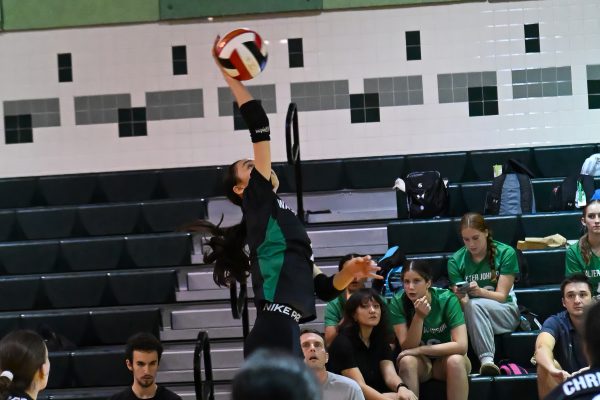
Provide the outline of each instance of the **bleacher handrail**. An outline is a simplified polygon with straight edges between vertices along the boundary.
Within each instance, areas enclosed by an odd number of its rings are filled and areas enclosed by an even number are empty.
[[[194,359],[193,363],[194,373],[194,383],[196,398],[200,400],[214,400],[214,386],[212,366],[210,351],[210,343],[208,335],[206,331],[199,331],[197,338],[194,353]],[[205,378],[204,383],[202,380],[202,369],[200,356],[202,355],[204,360]]]
[[[247,284],[246,282],[240,282],[240,289],[238,294],[237,287],[237,281],[233,280],[229,285],[230,291],[230,303],[232,314],[233,319],[242,319],[242,328],[243,338],[245,339],[249,332],[249,320],[248,307]]]
[[[303,196],[302,175],[301,166],[300,147],[298,121],[298,114],[297,105],[292,102],[289,105],[286,117],[286,149],[288,165],[294,165],[297,200],[297,215],[304,224],[306,221],[303,204]]]

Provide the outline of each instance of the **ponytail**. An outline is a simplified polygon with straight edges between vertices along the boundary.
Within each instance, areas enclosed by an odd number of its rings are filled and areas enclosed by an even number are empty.
[[[245,250],[246,242],[246,229],[245,216],[240,223],[231,227],[221,228],[219,224],[215,225],[206,220],[198,220],[190,224],[181,227],[180,230],[210,235],[211,236],[205,244],[209,246],[211,250],[204,254],[204,262],[208,264],[214,263],[213,275],[213,279],[216,284],[220,286],[229,286],[232,281],[245,282],[250,270],[250,259]]]
[[[0,400],[4,400],[7,399],[12,381],[12,375],[13,374],[8,371],[3,371],[1,375],[0,376]],[[9,376],[8,374],[10,374],[10,378]]]
[[[409,299],[405,292],[403,293],[401,297],[402,303],[403,308],[406,319],[406,324],[408,328],[409,328],[412,322],[412,320],[415,314],[415,310],[413,302]]]
[[[589,265],[590,262],[592,257],[592,251],[591,246],[588,240],[588,236],[587,232],[579,239],[578,244],[580,251],[581,254],[584,261],[585,265]]]
[[[0,342],[0,381],[0,400],[5,400],[11,393],[18,392],[24,392],[30,388],[37,372],[45,364],[47,357],[47,351],[44,340],[36,332],[25,330],[19,330],[8,333]]]
[[[204,262],[209,264],[214,263],[213,280],[218,286],[229,286],[232,281],[245,282],[250,270],[250,258],[245,250],[247,233],[245,218],[244,216],[239,224],[225,228],[220,227],[222,220],[216,225],[206,220],[198,220],[180,227],[179,231],[195,232],[212,236],[206,243],[212,251],[204,253]],[[242,207],[242,198],[232,190],[240,181],[237,175],[237,165],[242,160],[238,160],[227,167],[223,181],[226,196],[233,204]]]
[[[491,273],[491,281],[496,283],[497,279],[497,272],[495,266],[495,258],[497,249],[492,237],[492,234],[490,230],[488,230],[487,243],[487,251],[488,257]]]

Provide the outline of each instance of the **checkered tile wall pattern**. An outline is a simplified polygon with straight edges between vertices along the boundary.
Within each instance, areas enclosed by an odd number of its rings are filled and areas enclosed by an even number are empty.
[[[288,102],[295,102],[299,109],[305,159],[365,156],[519,146],[535,143],[562,144],[595,141],[600,127],[600,47],[599,1],[581,0],[576,2],[502,1],[327,12],[313,15],[289,15],[243,21],[268,40],[269,60],[265,72],[246,84],[268,113],[274,132],[281,132]],[[247,152],[247,143],[237,139],[246,128],[230,92],[221,79],[208,50],[214,37],[239,26],[242,21],[216,20],[210,23],[143,24],[29,32],[11,32],[0,36],[0,48],[11,63],[0,64],[0,79],[4,143],[0,142],[6,176],[103,170],[216,164],[222,162],[224,148],[235,158]],[[274,159],[283,160],[286,154],[274,135]],[[70,154],[82,154],[74,165],[62,161]],[[64,154],[38,149],[52,144]]]

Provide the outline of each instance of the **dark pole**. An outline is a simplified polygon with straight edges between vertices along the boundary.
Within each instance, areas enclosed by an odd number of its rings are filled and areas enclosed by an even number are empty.
[[[295,103],[290,103],[286,118],[286,148],[288,164],[293,165],[295,172],[297,203],[297,215],[303,223],[306,223],[305,214],[303,204],[302,172],[301,169],[300,144],[299,140],[298,117],[297,107]]]

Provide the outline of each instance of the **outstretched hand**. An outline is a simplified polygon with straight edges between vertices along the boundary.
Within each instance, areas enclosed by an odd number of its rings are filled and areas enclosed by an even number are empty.
[[[381,268],[377,266],[370,256],[365,256],[361,257],[355,257],[345,262],[341,271],[335,274],[333,281],[334,287],[338,290],[343,290],[355,279],[371,278],[376,279],[383,279],[383,277],[376,274]]]
[[[218,59],[217,52],[217,46],[220,40],[220,35],[217,35],[214,42],[212,47],[211,52],[213,59],[219,70],[225,79],[225,80],[229,82],[230,81],[239,82],[233,78],[228,74],[225,71]]]
[[[372,260],[371,256],[367,255],[368,256],[355,257],[347,261],[346,262],[343,267],[343,271],[348,269],[348,272],[352,274],[353,278],[361,279],[364,278],[383,279],[382,275],[377,275],[377,271],[382,269]]]

